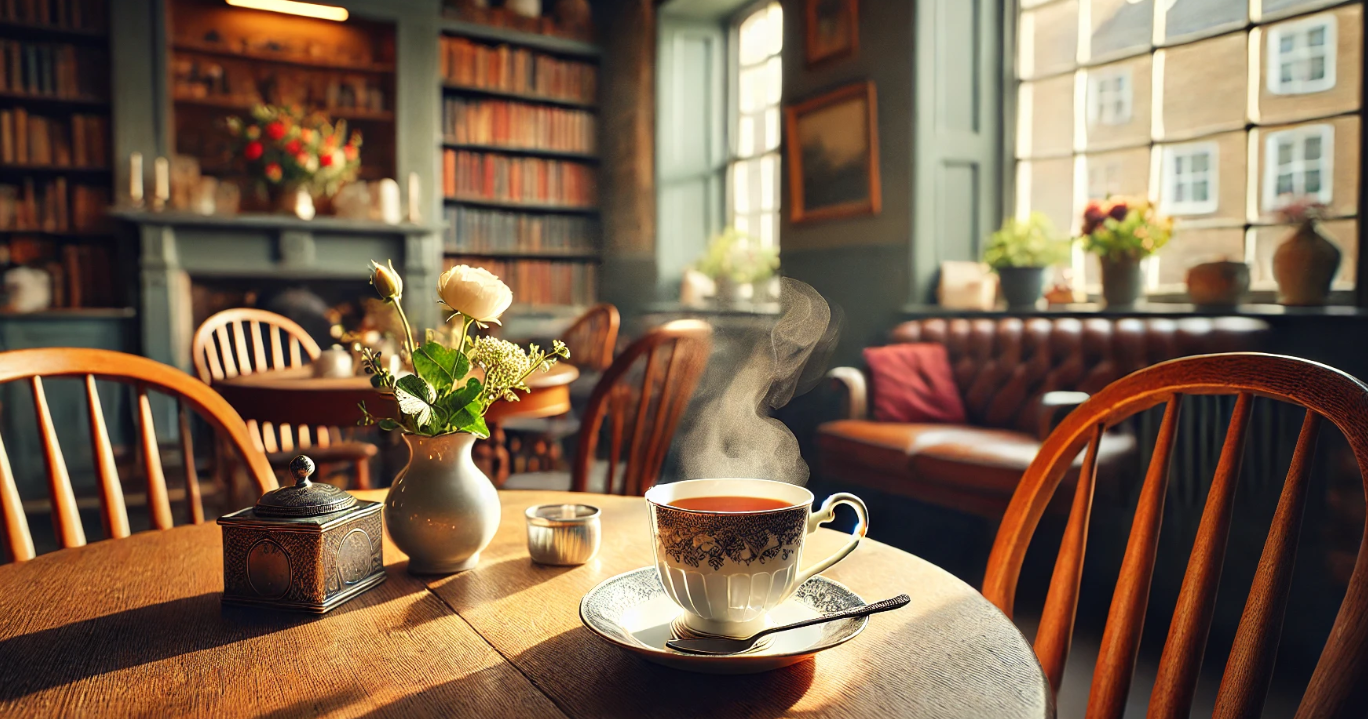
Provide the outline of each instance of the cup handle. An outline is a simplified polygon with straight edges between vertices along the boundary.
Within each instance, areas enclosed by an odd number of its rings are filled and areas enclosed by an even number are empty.
[[[850,493],[837,493],[828,497],[817,511],[811,513],[808,518],[807,533],[815,532],[818,527],[834,520],[836,507],[842,503],[853,508],[857,515],[858,523],[849,541],[839,550],[820,562],[802,571],[793,585],[796,588],[811,578],[834,565],[853,552],[867,532],[869,522],[867,508],[861,499]]]

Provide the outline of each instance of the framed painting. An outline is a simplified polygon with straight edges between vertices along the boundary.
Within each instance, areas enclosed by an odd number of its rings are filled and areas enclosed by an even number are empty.
[[[855,54],[858,47],[858,0],[806,0],[806,29],[805,48],[807,61],[810,66],[834,59]]]
[[[881,202],[878,156],[876,92],[873,82],[864,81],[846,86],[786,108],[786,125],[791,204],[790,221],[797,222],[879,213]]]

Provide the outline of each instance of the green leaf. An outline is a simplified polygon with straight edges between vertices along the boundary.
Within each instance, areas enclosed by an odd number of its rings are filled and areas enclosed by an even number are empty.
[[[465,355],[434,341],[428,341],[416,350],[412,358],[416,373],[427,381],[440,393],[452,388],[469,371],[469,362]]]
[[[469,432],[481,438],[488,438],[490,433],[483,416],[481,404],[473,402],[454,413],[451,420],[451,425],[458,431]]]
[[[397,381],[394,393],[401,412],[406,415],[414,418],[415,424],[421,427],[428,424],[432,418],[432,404],[436,399],[436,392],[429,383],[417,375],[406,375]]]
[[[399,428],[398,423],[391,419],[386,418],[379,421],[378,425],[381,430],[389,431],[393,431]]]

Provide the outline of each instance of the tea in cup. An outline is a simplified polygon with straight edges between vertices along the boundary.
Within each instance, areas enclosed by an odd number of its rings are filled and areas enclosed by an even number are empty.
[[[647,491],[656,564],[666,594],[684,610],[683,623],[688,630],[705,635],[748,637],[766,627],[768,612],[782,603],[804,582],[850,555],[868,530],[867,508],[857,496],[844,493],[832,494],[816,512],[810,511],[815,497],[803,487],[777,481],[754,479],[701,479],[658,485]],[[805,537],[834,518],[836,505],[851,505],[859,520],[851,539],[836,553],[805,568],[800,566]]]

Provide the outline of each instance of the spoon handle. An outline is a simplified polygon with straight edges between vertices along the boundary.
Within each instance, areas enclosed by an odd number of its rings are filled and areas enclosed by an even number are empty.
[[[770,628],[757,633],[751,638],[756,639],[766,635],[843,619],[864,616],[897,609],[906,605],[911,601],[907,594],[902,594],[895,597],[877,602],[856,607],[777,627]]]

